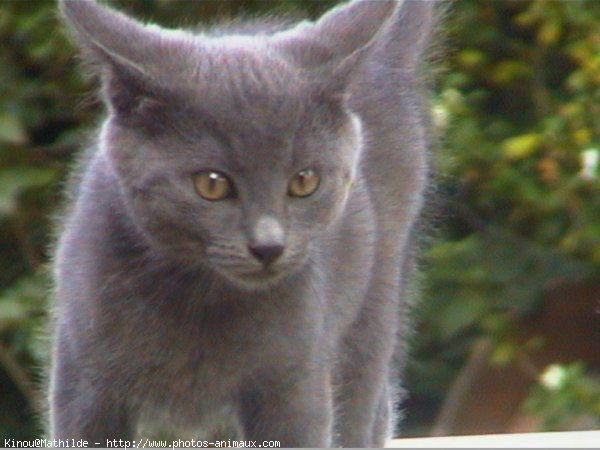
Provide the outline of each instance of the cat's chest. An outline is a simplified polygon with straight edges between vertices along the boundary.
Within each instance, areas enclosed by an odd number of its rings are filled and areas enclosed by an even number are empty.
[[[235,395],[239,390],[241,380],[248,372],[244,361],[240,361],[240,356],[234,349],[223,346],[211,346],[206,342],[191,337],[187,340],[180,336],[175,339],[172,335],[167,337],[168,343],[154,343],[155,351],[139,351],[137,358],[128,361],[135,375],[131,378],[131,390],[134,400],[151,420],[161,421],[160,417],[167,417],[169,422],[181,423],[177,426],[185,427],[201,418],[203,422],[208,417],[213,416],[218,409],[233,407]]]
[[[299,291],[288,294],[289,305],[282,305],[279,298],[269,296],[245,299],[248,303],[201,309],[186,307],[186,302],[198,301],[184,296],[173,296],[162,299],[162,304],[172,303],[170,308],[141,308],[134,321],[129,314],[127,331],[116,338],[129,351],[122,353],[121,366],[138,397],[157,406],[162,403],[166,409],[184,410],[200,414],[201,410],[209,410],[218,404],[225,404],[243,388],[245,380],[251,380],[266,370],[278,370],[288,362],[295,361],[317,341],[321,333],[316,332],[318,311],[312,310]],[[139,298],[140,304],[149,299]]]
[[[153,379],[166,380],[170,381],[177,379],[183,393],[194,389],[193,384],[206,385],[213,381],[218,380],[220,384],[230,385],[246,371],[251,371],[253,367],[252,361],[263,355],[267,356],[269,352],[269,340],[266,332],[258,324],[254,317],[231,317],[230,319],[192,316],[186,318],[178,315],[167,315],[157,312],[153,314],[146,311],[146,317],[137,322],[138,330],[152,325],[152,330],[148,329],[145,336],[132,337],[126,340],[136,349],[134,362],[145,372],[154,372]]]
[[[146,342],[147,348],[138,348],[137,355],[127,362],[131,378],[131,401],[140,413],[140,425],[155,431],[167,426],[179,434],[193,431],[195,439],[202,430],[210,432],[215,426],[235,419],[237,404],[236,396],[240,390],[241,382],[250,372],[250,368],[246,366],[248,360],[243,359],[234,346],[219,343],[223,338],[217,333],[210,339],[197,333],[192,333],[186,325],[178,329],[164,330],[158,329],[154,338]]]
[[[236,409],[236,397],[242,388],[243,380],[251,377],[268,353],[268,349],[260,353],[255,342],[244,342],[243,336],[235,337],[214,327],[201,331],[189,324],[175,324],[163,319],[163,327],[154,328],[152,335],[142,341],[138,340],[130,342],[133,350],[121,366],[129,381],[133,401],[143,413],[147,422],[172,423],[178,428],[205,426],[210,427],[205,423],[225,411]]]

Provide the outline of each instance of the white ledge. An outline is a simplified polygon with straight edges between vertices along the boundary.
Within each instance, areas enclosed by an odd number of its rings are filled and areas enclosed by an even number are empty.
[[[600,431],[584,431],[580,432],[561,432],[483,435],[416,438],[395,439],[388,441],[386,447],[391,448],[600,448]]]

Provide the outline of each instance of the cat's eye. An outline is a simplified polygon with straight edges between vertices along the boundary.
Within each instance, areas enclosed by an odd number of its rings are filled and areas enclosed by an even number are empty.
[[[193,179],[196,190],[199,195],[206,200],[211,201],[218,201],[233,197],[234,193],[234,189],[232,184],[228,178],[220,172],[209,170],[198,173],[194,175]]]
[[[299,172],[290,180],[288,188],[288,194],[293,197],[306,197],[311,195],[318,189],[320,182],[320,178],[316,171],[312,169],[304,169]]]

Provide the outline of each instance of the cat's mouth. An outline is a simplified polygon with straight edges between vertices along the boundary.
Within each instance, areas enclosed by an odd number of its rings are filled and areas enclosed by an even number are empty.
[[[269,285],[283,278],[287,274],[289,273],[289,267],[281,265],[274,265],[274,266],[247,268],[234,270],[231,269],[222,271],[224,275],[232,281],[248,285],[256,286],[259,285]]]
[[[306,258],[299,258],[294,255],[282,259],[272,264],[264,265],[251,260],[235,264],[215,264],[213,267],[223,276],[232,282],[250,286],[271,285],[281,280],[295,272],[302,266]]]

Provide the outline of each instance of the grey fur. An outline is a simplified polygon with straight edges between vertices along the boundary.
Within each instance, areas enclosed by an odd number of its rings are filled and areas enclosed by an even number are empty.
[[[52,436],[106,443],[105,439],[131,438],[146,427],[159,425],[180,434],[225,427],[247,440],[280,440],[283,446],[382,446],[389,431],[390,403],[394,393],[394,353],[404,353],[404,336],[408,331],[402,267],[409,265],[409,237],[422,203],[427,177],[426,134],[417,68],[434,24],[431,2],[354,1],[334,9],[317,22],[306,22],[282,31],[258,31],[253,35],[194,34],[144,26],[113,10],[89,0],[61,0],[60,11],[75,40],[95,66],[103,81],[103,95],[109,114],[98,135],[96,150],[86,163],[58,243],[54,264],[56,285],[55,324],[50,395]],[[238,197],[217,202],[204,201],[194,190],[192,175],[205,168],[224,172],[233,180]],[[309,166],[323,177],[316,193],[303,199],[287,196],[289,178]],[[285,246],[282,256],[266,267],[248,251],[255,244]]]

